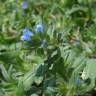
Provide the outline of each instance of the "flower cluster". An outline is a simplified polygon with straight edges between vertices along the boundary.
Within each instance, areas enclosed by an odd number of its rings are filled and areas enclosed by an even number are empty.
[[[27,28],[26,28],[24,29],[23,30],[23,35],[21,36],[21,40],[24,41],[30,41],[32,35],[33,35],[31,31]],[[44,29],[43,25],[40,23],[36,25],[35,28],[35,32],[43,32],[44,30]],[[21,5],[22,9],[24,9],[24,10],[28,8],[28,2],[27,1],[23,1]],[[24,15],[25,17],[25,12]],[[43,45],[44,45],[44,44],[43,43]]]
[[[33,36],[32,32],[27,28],[23,29],[23,35],[21,36],[21,40],[24,41],[30,41],[31,37],[32,36]]]

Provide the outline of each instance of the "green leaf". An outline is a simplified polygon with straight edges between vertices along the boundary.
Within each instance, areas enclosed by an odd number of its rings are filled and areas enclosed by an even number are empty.
[[[85,68],[84,71],[86,79],[88,78],[93,79],[95,79],[96,77],[96,59],[87,59],[87,63]]]
[[[43,65],[40,65],[38,69],[37,68],[36,76],[44,76],[46,73],[48,69],[49,68],[47,64]]]
[[[95,87],[95,83],[96,75],[96,59],[87,59],[86,67],[84,69],[81,77],[83,78],[81,79],[87,80],[89,78],[91,81],[89,85],[85,88],[85,92],[88,91],[89,91]],[[83,89],[83,91],[84,91],[84,90]]]
[[[30,96],[39,96],[37,94],[33,94]]]
[[[52,77],[50,78],[47,79],[47,77],[44,81],[43,88],[46,89],[48,88],[46,87],[53,87],[54,86],[56,82],[55,83],[56,79],[57,78]]]
[[[34,81],[34,77],[35,75],[32,70],[28,72],[28,74],[27,72],[23,78],[24,90],[29,90],[30,89],[32,84]]]
[[[0,64],[0,69],[4,78],[6,81],[10,81],[11,80],[9,75],[8,74],[3,64]]]
[[[16,91],[17,95],[18,96],[24,96],[24,88],[22,80],[20,80],[18,84],[17,91],[16,89],[17,93]]]

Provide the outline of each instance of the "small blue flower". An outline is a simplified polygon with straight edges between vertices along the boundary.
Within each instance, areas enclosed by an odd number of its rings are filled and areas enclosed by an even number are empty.
[[[27,28],[24,28],[23,30],[23,34],[29,36],[33,36],[32,32]]]
[[[21,36],[21,40],[24,41],[30,41],[31,40],[31,36],[33,36],[32,32],[27,28],[24,28],[23,31],[23,35]]]
[[[78,78],[77,77],[76,84],[79,85],[81,84],[81,80]]]
[[[22,41],[30,41],[31,37],[30,39],[30,36],[22,35],[21,38]]]
[[[35,31],[38,32],[43,32],[44,30],[44,28],[42,24],[37,24],[35,28]]]
[[[21,7],[22,5],[22,9],[24,9],[24,10],[28,8],[28,4],[25,0],[23,3],[22,1]]]

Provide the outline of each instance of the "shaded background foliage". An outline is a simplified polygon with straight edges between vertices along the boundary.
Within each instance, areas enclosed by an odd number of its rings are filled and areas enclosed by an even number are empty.
[[[26,1],[20,0],[0,0],[0,96],[95,96],[95,90],[96,90],[95,86],[96,72],[95,73],[96,67],[96,44],[95,46],[96,40],[96,36],[95,32],[96,26],[96,0],[24,0]]]

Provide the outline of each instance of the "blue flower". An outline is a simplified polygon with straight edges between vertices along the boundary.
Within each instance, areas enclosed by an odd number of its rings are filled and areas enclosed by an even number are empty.
[[[23,34],[29,36],[33,36],[32,32],[27,28],[24,28],[23,30]]]
[[[23,31],[23,35],[21,36],[21,40],[24,41],[30,41],[31,40],[31,36],[33,36],[32,32],[27,28],[24,28]]]
[[[24,10],[28,8],[28,4],[25,0],[23,3],[22,1],[21,7],[22,5],[22,9],[24,9]]]
[[[23,41],[30,41],[31,38],[29,37],[31,36],[23,35],[21,37],[22,42]]]
[[[81,84],[81,80],[78,78],[77,77],[76,84],[79,85]]]
[[[35,31],[38,32],[43,32],[44,30],[44,28],[42,24],[37,24],[35,28]]]

